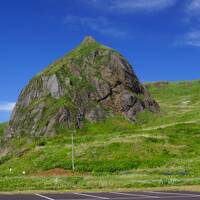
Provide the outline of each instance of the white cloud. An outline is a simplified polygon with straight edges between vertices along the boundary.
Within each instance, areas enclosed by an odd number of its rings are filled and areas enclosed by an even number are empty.
[[[200,10],[200,0],[190,0],[190,3],[188,0],[188,4],[187,2],[185,9],[186,7],[186,12],[190,15],[194,15],[198,14],[199,16],[200,12],[199,14]]]
[[[12,111],[15,105],[15,103],[13,102],[7,102],[3,103],[5,102],[0,102],[0,111]]]
[[[104,17],[98,17],[94,18],[90,17],[82,17],[70,15],[67,15],[64,20],[64,24],[66,24],[81,27],[81,28],[94,31],[104,35],[109,35],[115,37],[122,38],[129,37],[129,33],[125,30],[121,28],[120,28],[115,24],[106,18]]]
[[[185,45],[189,46],[200,47],[200,30],[194,30],[189,32],[185,34],[184,34],[182,38],[176,42],[176,46],[177,44],[180,45]]]
[[[185,16],[183,22],[185,22],[187,24],[195,23],[195,22],[199,23],[200,19],[199,20],[200,12],[200,0],[188,0],[187,2],[186,0],[185,7]]]
[[[182,18],[182,22],[187,26],[190,31],[183,33],[181,37],[180,35],[179,38],[174,44],[177,45],[184,45],[196,47],[200,47],[200,28],[199,24],[200,20],[200,0],[185,0],[183,5],[184,5],[183,9],[184,14]]]
[[[197,31],[192,31],[186,34],[185,33],[184,39],[184,43],[187,45],[193,46],[200,47],[200,30],[195,30]]]
[[[110,8],[114,10],[119,9],[119,10],[134,11],[156,11],[165,9],[172,6],[176,3],[176,0],[112,0],[111,3]]]
[[[129,12],[148,11],[159,11],[170,7],[174,5],[178,1],[176,0],[96,0],[84,1],[84,0],[82,1],[86,3],[90,6],[92,5],[96,7],[104,10],[116,12],[116,11],[121,12]]]

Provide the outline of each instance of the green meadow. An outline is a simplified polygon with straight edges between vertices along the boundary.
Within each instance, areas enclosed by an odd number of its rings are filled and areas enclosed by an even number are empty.
[[[8,141],[1,139],[0,158],[0,191],[50,190],[86,190],[134,188],[159,187],[182,185],[200,185],[200,179],[200,80],[195,81],[167,82],[146,83],[145,86],[160,106],[160,113],[155,113],[145,112],[138,115],[136,123],[133,123],[121,116],[114,116],[98,123],[90,123],[86,122],[84,128],[77,131],[74,139],[75,147],[75,171],[72,173],[71,160],[71,136],[73,130],[60,129],[58,135],[48,138],[43,137],[39,138],[32,138],[25,136],[22,138],[17,137]],[[55,176],[43,176],[45,172],[54,169],[61,169],[66,170],[66,175],[62,174]],[[6,124],[0,124],[0,136],[2,139],[3,129]]]

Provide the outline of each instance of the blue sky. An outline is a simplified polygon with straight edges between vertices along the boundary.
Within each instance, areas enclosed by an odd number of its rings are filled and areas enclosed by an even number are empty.
[[[200,0],[75,0],[71,1],[65,0],[2,0],[0,8],[0,59],[1,76],[0,83],[0,121],[7,121],[20,92],[32,77],[43,69],[49,64],[79,44],[85,35],[91,35],[97,40],[102,43],[118,50],[126,57],[133,66],[141,81],[150,81],[167,80],[171,81],[180,80],[190,80],[200,78],[200,5]]]

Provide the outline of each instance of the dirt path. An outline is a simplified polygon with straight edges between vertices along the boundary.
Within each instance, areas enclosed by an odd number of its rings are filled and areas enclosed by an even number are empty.
[[[149,131],[153,130],[162,129],[173,126],[181,124],[186,124],[195,123],[199,123],[200,121],[200,120],[192,120],[190,121],[182,122],[178,122],[167,124],[162,125],[158,126],[151,127],[145,128],[140,129],[143,131]]]

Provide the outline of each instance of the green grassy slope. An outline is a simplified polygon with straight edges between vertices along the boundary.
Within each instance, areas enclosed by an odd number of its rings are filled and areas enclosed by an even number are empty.
[[[200,180],[191,178],[200,177],[200,113],[200,81],[192,81],[190,82],[162,83],[150,83],[145,85],[153,96],[161,106],[161,112],[157,114],[146,112],[139,115],[138,120],[136,124],[131,123],[121,116],[117,116],[110,118],[103,122],[94,124],[86,123],[85,127],[77,132],[75,138],[75,162],[76,172],[74,177],[60,177],[59,182],[55,184],[55,178],[34,178],[35,174],[51,169],[60,168],[71,170],[71,130],[60,130],[61,134],[51,138],[39,138],[35,139],[27,138],[17,138],[6,144],[2,144],[4,150],[9,149],[9,154],[3,156],[0,161],[0,178],[0,190],[48,189],[105,188],[135,187],[177,184],[199,184]],[[22,176],[22,171],[26,171],[26,176]],[[7,177],[6,181],[3,182],[3,177]],[[157,181],[150,182],[152,179]],[[8,170],[12,167],[12,171]]]
[[[4,130],[6,123],[0,123],[0,140],[2,138]]]

